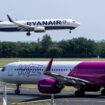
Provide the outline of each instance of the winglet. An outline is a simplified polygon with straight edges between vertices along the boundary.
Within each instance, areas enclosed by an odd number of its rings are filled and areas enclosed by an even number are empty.
[[[53,62],[53,58],[52,57],[48,64],[44,72],[45,75],[46,73],[46,75],[50,73],[50,70]]]
[[[13,22],[12,18],[8,15],[7,16],[9,21],[12,22]]]

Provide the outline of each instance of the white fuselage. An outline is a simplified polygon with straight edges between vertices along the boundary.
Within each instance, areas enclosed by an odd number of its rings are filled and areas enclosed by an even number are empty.
[[[15,63],[11,63],[5,66],[0,72],[0,80],[6,82],[10,83],[14,83],[17,84],[15,83],[28,84],[34,84],[36,83],[41,79],[45,77],[47,77],[47,76],[43,74],[43,71],[46,69],[48,62],[17,62]],[[67,76],[70,72],[79,62],[72,62],[65,61],[61,62],[53,62],[51,69],[51,72]]]
[[[10,32],[19,31],[29,31],[27,30],[32,31],[36,31],[36,33],[38,29],[38,32],[46,30],[50,30],[63,29],[69,29],[71,30],[77,28],[80,24],[74,20],[68,19],[44,19],[42,20],[34,20],[20,21],[14,21],[19,24],[15,24],[7,21],[8,22],[0,22],[0,31]],[[30,30],[30,27],[34,27],[34,29]],[[25,26],[23,27],[20,27],[22,26],[20,25]],[[26,25],[26,30],[24,27],[25,27]]]

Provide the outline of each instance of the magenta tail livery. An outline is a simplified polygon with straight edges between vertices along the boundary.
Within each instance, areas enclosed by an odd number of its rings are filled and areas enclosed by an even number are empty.
[[[38,32],[45,32],[47,30],[54,30],[65,29],[69,29],[70,31],[76,28],[81,24],[79,23],[74,20],[70,19],[51,19],[35,20],[19,21],[14,21],[8,14],[7,16],[9,21],[5,22],[2,22],[1,20],[0,25],[0,31],[7,32],[20,32],[18,31],[22,32],[20,31],[25,32],[27,32],[27,34],[29,37],[31,33],[30,33],[31,31]]]
[[[0,80],[5,82],[17,84],[17,88],[15,92],[17,94],[21,93],[20,92],[19,88],[20,84],[33,84],[37,83],[38,87],[38,90],[43,93],[60,93],[64,86],[73,86],[78,89],[77,90],[75,93],[76,96],[81,96],[85,95],[85,92],[93,92],[100,91],[101,88],[103,88],[101,91],[101,95],[105,95],[105,62],[103,61],[98,62],[94,61],[57,61],[53,61],[53,59],[52,59],[48,62],[44,61],[32,62],[17,62],[8,64],[0,70]]]

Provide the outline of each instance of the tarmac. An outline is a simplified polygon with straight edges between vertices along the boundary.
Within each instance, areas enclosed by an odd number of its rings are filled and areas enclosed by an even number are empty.
[[[21,90],[21,94],[19,95],[15,95],[14,92],[15,88],[7,88],[7,101],[9,105],[14,104],[19,104],[21,105],[21,103],[24,103],[24,104],[25,105],[25,103],[26,103],[31,104],[29,103],[33,104],[34,103],[36,105],[46,105],[46,102],[49,105],[50,105],[51,100],[49,99],[51,99],[51,95],[48,95],[39,93],[37,89],[30,89],[22,88]],[[105,105],[105,98],[104,96],[100,96],[100,95],[99,91],[98,93],[86,93],[86,96],[84,97],[75,97],[73,92],[67,92],[63,91],[59,94],[54,96],[54,102],[55,104],[53,105]],[[3,91],[4,90],[0,89],[0,102],[2,102]]]

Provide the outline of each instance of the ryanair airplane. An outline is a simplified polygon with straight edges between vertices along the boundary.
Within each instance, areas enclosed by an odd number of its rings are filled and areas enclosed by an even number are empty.
[[[47,30],[54,30],[65,29],[69,29],[71,34],[71,30],[72,30],[78,27],[79,25],[80,27],[80,23],[74,20],[70,19],[48,19],[38,20],[34,20],[18,21],[14,21],[8,14],[7,16],[9,21],[6,22],[0,21],[0,31],[7,32],[18,32],[18,31],[22,32],[26,32],[26,35],[29,36],[32,34],[29,32],[33,31],[38,33],[41,32],[45,32]]]

